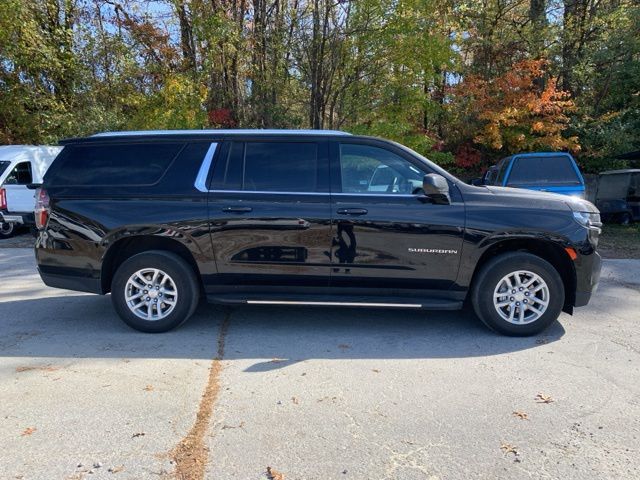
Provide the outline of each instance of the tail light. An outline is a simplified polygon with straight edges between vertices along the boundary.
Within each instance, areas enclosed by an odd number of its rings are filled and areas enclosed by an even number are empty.
[[[4,210],[7,209],[6,191],[4,188],[0,188],[0,210]]]
[[[38,229],[44,229],[47,223],[49,218],[50,208],[50,200],[48,195],[45,189],[40,188],[36,190],[36,201],[34,214],[35,218],[35,222]]]

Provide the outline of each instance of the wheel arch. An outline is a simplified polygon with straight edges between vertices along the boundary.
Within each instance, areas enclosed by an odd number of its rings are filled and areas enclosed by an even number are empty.
[[[139,253],[151,250],[157,250],[168,251],[174,253],[183,259],[194,271],[198,280],[201,289],[203,288],[200,274],[200,270],[192,252],[186,245],[176,238],[169,238],[164,236],[154,235],[143,235],[141,234],[122,237],[111,244],[109,248],[107,249],[102,261],[101,276],[101,283],[102,293],[110,293],[113,276],[120,265],[129,258]]]
[[[479,273],[484,265],[491,259],[501,254],[513,252],[526,252],[537,256],[547,261],[556,269],[562,280],[565,291],[565,300],[563,308],[564,312],[571,314],[575,303],[575,295],[577,282],[575,267],[571,258],[564,247],[555,242],[547,240],[531,238],[516,238],[497,241],[484,250],[477,262],[473,273],[470,285],[473,286]]]

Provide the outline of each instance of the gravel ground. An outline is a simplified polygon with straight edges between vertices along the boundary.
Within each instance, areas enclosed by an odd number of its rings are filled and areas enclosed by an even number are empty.
[[[640,324],[640,260],[606,260],[600,289],[591,304],[572,316],[564,315],[545,334],[525,339],[501,337],[486,331],[469,312],[445,312],[245,307],[230,309],[203,305],[185,326],[168,334],[146,335],[127,329],[113,312],[108,298],[46,288],[36,275],[32,252],[26,249],[0,250],[0,366],[0,479],[150,479],[154,478],[265,479],[281,472],[285,479],[586,479],[640,479]]]

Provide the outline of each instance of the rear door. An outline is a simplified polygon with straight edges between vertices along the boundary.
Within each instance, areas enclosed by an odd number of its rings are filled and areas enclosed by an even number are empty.
[[[331,279],[331,287],[363,287],[386,289],[400,289],[439,290],[449,288],[456,279],[460,261],[464,220],[464,205],[457,189],[451,184],[452,204],[440,205],[429,202],[421,192],[422,180],[425,174],[432,173],[427,166],[403,150],[384,142],[362,139],[346,139],[332,142],[332,208],[335,228],[331,251],[333,264]]]
[[[10,213],[26,213],[33,212],[35,205],[34,191],[27,189],[27,185],[33,182],[31,164],[28,160],[16,163],[6,177],[3,186],[6,190],[7,204],[7,208]]]
[[[253,291],[283,288],[328,286],[331,265],[330,256],[331,234],[328,149],[327,142],[321,138],[289,137],[285,138],[254,138],[236,139],[225,142],[215,160],[210,186],[209,201],[210,232],[218,273],[214,284],[208,286],[211,292],[247,288]]]

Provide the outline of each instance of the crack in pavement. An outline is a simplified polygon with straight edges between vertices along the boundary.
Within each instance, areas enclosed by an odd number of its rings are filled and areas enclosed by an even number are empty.
[[[225,338],[229,327],[231,312],[227,312],[218,332],[216,356],[212,361],[209,373],[208,381],[201,399],[196,417],[196,421],[189,432],[170,453],[175,465],[174,477],[180,480],[200,480],[204,478],[208,455],[208,451],[204,441],[205,434],[208,428],[219,393],[220,388],[219,379],[223,368],[222,363],[224,355]]]

